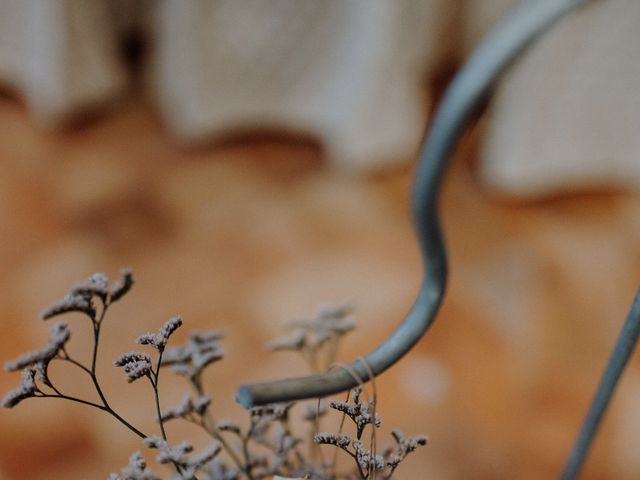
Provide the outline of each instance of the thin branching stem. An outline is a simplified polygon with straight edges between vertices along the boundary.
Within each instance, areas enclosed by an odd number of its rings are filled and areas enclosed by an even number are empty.
[[[158,383],[159,381],[160,367],[162,359],[164,349],[160,349],[159,352],[157,364],[155,371],[152,370],[150,380],[153,387],[156,410],[158,423],[159,423],[162,437],[167,442],[167,437],[162,416],[159,395]]]
[[[106,411],[106,408],[102,405],[95,403],[82,399],[60,393],[52,394],[41,393],[34,396],[40,398],[58,398],[67,400],[79,403],[96,408],[103,411]],[[58,392],[55,388],[54,391]]]
[[[91,376],[92,372],[88,367],[72,358],[68,353],[64,347],[61,352],[65,355],[63,356],[59,356],[54,358],[54,359],[58,359],[64,361],[66,361],[74,365],[82,370]]]
[[[199,424],[206,432],[220,443],[229,456],[239,469],[245,473],[250,480],[253,480],[247,464],[244,464],[240,458],[231,446],[226,440],[220,431],[215,427],[215,422],[208,412],[202,417],[202,421]]]
[[[202,421],[199,423],[204,430],[215,439],[218,440],[229,456],[240,470],[246,474],[249,480],[254,480],[249,469],[249,459],[245,464],[243,462],[226,440],[219,430],[215,427],[215,421],[207,408],[205,412],[201,417]],[[205,394],[200,376],[194,376],[191,380],[192,385],[198,395],[201,396]]]
[[[97,356],[100,337],[101,325],[109,306],[109,302],[103,302],[103,307],[98,319],[92,318],[94,341],[91,365],[89,373],[97,393],[104,406],[102,409],[110,414],[130,430],[143,439],[147,437],[146,435],[132,425],[114,410],[109,404],[100,386],[96,372]],[[67,354],[67,359],[81,368],[86,371],[86,367],[79,363],[71,360]]]

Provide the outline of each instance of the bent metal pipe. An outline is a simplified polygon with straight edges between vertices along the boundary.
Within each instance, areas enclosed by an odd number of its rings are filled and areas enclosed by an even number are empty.
[[[417,300],[403,322],[386,341],[362,358],[350,364],[348,369],[337,369],[326,373],[239,386],[236,396],[237,401],[246,408],[271,403],[326,396],[354,388],[358,383],[351,371],[366,382],[370,377],[370,372],[377,376],[402,358],[424,335],[436,316],[445,292],[447,276],[447,259],[439,221],[438,198],[444,171],[459,139],[476,108],[507,67],[541,34],[565,14],[588,0],[527,0],[495,30],[480,46],[466,63],[451,83],[437,112],[421,153],[414,189],[413,207],[414,219],[424,264],[424,277]]]

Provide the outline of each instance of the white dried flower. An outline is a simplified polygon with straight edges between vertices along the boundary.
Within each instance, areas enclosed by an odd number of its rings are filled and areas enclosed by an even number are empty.
[[[144,444],[150,448],[153,448],[158,449],[167,447],[167,442],[163,439],[161,437],[155,436],[148,436],[143,440]]]
[[[131,269],[126,268],[121,271],[121,278],[114,282],[111,287],[109,292],[110,294],[109,296],[110,302],[116,302],[126,294],[132,287],[134,283],[134,278]]]
[[[146,462],[138,450],[137,452],[131,455],[128,465],[124,468],[122,470],[120,475],[113,473],[110,476],[108,480],[162,480],[151,471],[147,467]]]
[[[223,352],[219,344],[219,340],[224,337],[220,331],[215,330],[207,332],[196,332],[190,334],[185,345],[179,347],[169,348],[165,350],[162,360],[162,366],[171,366],[174,373],[184,376],[193,380],[198,380],[203,370],[212,363],[223,358]]]
[[[194,406],[190,394],[186,393],[183,397],[182,401],[176,406],[170,407],[161,413],[161,420],[166,421],[177,418],[183,418],[194,411]]]
[[[137,343],[145,345],[150,345],[162,351],[165,347],[171,334],[181,326],[183,322],[180,316],[174,316],[166,322],[157,334],[149,333],[143,334],[137,339]]]
[[[303,349],[306,345],[307,341],[307,337],[306,333],[304,329],[300,329],[292,336],[288,338],[278,339],[273,340],[268,343],[266,347],[269,351],[291,350],[295,351],[299,351]]]
[[[226,431],[234,433],[239,435],[241,431],[240,427],[236,422],[227,419],[223,419],[216,422],[216,428],[221,431]]]
[[[397,450],[388,455],[387,461],[387,465],[394,469],[403,461],[408,454],[416,450],[420,446],[427,445],[428,439],[425,435],[419,435],[412,437],[407,437],[398,429],[392,430],[392,435],[397,445]]]
[[[212,400],[210,395],[202,395],[195,399],[194,404],[194,411],[199,415],[204,415]]]
[[[16,371],[26,367],[35,365],[39,363],[46,365],[54,358],[65,345],[69,339],[71,334],[67,323],[62,321],[57,321],[50,329],[50,337],[49,342],[44,348],[27,353],[22,355],[16,359],[5,364],[5,369],[9,371]]]
[[[80,296],[85,298],[88,300],[93,296],[98,296],[105,303],[109,293],[108,284],[108,279],[105,274],[98,272],[92,275],[86,280],[73,286],[70,291],[70,295],[75,296]]]
[[[95,309],[90,299],[80,294],[67,294],[66,296],[41,312],[41,319],[46,320],[55,316],[71,312],[80,312],[84,313],[94,320],[96,314]]]
[[[12,408],[26,398],[34,397],[41,390],[39,390],[35,381],[36,369],[34,366],[29,366],[22,371],[22,381],[21,385],[7,393],[4,397],[1,402],[2,407],[7,408]]]
[[[211,442],[208,447],[198,454],[192,456],[188,464],[196,469],[199,469],[207,463],[213,460],[214,457],[220,453],[221,449],[221,445],[217,442]]]
[[[187,464],[188,460],[187,454],[193,451],[193,447],[189,442],[184,441],[173,447],[169,447],[165,442],[165,445],[159,447],[160,453],[156,456],[156,460],[161,464],[172,463]]]
[[[314,435],[314,442],[320,444],[328,444],[337,446],[341,448],[345,448],[349,446],[352,440],[352,438],[347,434],[327,432],[319,432]]]
[[[150,356],[148,354],[140,352],[126,352],[119,357],[114,361],[114,365],[118,367],[123,367],[126,374],[128,382],[130,383],[144,376],[150,376],[153,370]]]
[[[354,448],[357,462],[364,471],[368,471],[371,467],[372,468],[378,471],[385,469],[385,463],[384,458],[380,455],[371,456],[371,452],[365,449],[361,441],[356,440],[352,443]]]

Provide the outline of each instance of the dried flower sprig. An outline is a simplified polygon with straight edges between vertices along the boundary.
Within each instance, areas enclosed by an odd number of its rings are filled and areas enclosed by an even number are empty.
[[[142,377],[146,377],[150,378],[153,371],[151,360],[151,358],[148,354],[140,352],[128,352],[123,354],[114,361],[114,366],[122,367],[126,374],[128,382],[130,383]]]
[[[131,455],[128,465],[122,469],[121,474],[112,473],[108,479],[109,480],[162,480],[158,477],[146,466],[148,465],[138,450]]]
[[[419,435],[411,437],[407,437],[398,429],[392,430],[392,435],[396,443],[397,447],[395,450],[391,450],[386,456],[386,463],[390,468],[389,474],[386,478],[390,478],[397,467],[406,457],[410,453],[415,451],[420,446],[427,445],[428,439],[425,435]]]
[[[310,442],[310,454],[306,455],[299,449],[303,439],[294,434],[290,424],[292,403],[268,405],[250,410],[249,426],[244,430],[238,423],[228,420],[215,420],[211,414],[211,397],[204,393],[202,379],[205,369],[224,357],[220,342],[224,336],[219,330],[191,333],[183,346],[167,348],[170,337],[183,323],[180,316],[171,317],[156,333],[149,332],[138,337],[137,343],[154,348],[156,355],[133,351],[124,353],[115,360],[114,365],[123,369],[129,383],[145,377],[152,385],[161,436],[150,437],[127,421],[110,406],[101,388],[96,372],[97,354],[103,320],[110,305],[124,296],[135,283],[130,270],[124,270],[120,279],[111,285],[104,274],[97,273],[72,287],[64,298],[43,311],[42,317],[46,319],[72,312],[79,312],[89,317],[93,327],[93,351],[90,365],[86,365],[70,356],[66,348],[71,336],[67,323],[59,321],[52,326],[49,342],[44,348],[27,353],[7,363],[6,368],[11,371],[22,370],[22,384],[4,396],[2,406],[12,407],[31,397],[61,398],[88,405],[110,414],[145,441],[146,446],[157,449],[156,461],[174,467],[174,480],[206,480],[247,480],[280,479],[335,480],[342,478],[372,479],[378,471],[387,480],[408,454],[426,443],[426,436],[406,437],[397,430],[392,433],[397,445],[382,455],[376,455],[374,441],[370,449],[365,448],[362,437],[369,424],[373,432],[381,423],[380,417],[375,411],[375,400],[362,401],[362,389],[354,389],[351,401],[332,400],[328,405],[355,424],[355,437],[345,433],[318,433],[320,418],[328,411],[325,403],[318,400],[314,408],[308,407],[303,417],[310,425],[314,441]],[[354,327],[349,306],[322,310],[312,319],[295,323],[296,335],[292,339],[271,343],[272,350],[291,349],[301,352],[315,369],[320,366],[319,355],[323,353],[325,361],[333,361],[339,340]],[[93,402],[65,394],[58,389],[48,374],[49,364],[55,360],[69,362],[90,377],[100,401]],[[178,418],[188,421],[204,429],[212,438],[212,443],[200,453],[194,455],[192,445],[184,441],[170,447],[164,423]],[[180,403],[163,411],[160,406],[159,385],[160,369],[168,365],[173,372],[186,378],[194,391],[185,395]],[[140,452],[135,452],[119,474],[113,473],[108,480],[161,480],[150,470]],[[335,460],[328,463],[322,459],[318,445],[331,445],[349,454],[355,461],[355,476],[335,473]]]
[[[378,428],[381,424],[381,419],[379,414],[374,411],[375,404],[373,400],[362,401],[361,397],[362,393],[362,388],[358,387],[353,390],[353,403],[341,400],[333,400],[329,402],[330,407],[341,412],[346,414],[355,424],[357,428],[357,439],[361,438],[363,432],[366,425],[371,424]]]
[[[62,351],[69,340],[71,335],[67,322],[59,321],[54,324],[50,330],[50,338],[48,343],[44,348],[23,354],[14,360],[6,362],[5,367],[6,371],[15,371],[30,367],[38,366],[45,373],[50,362]]]
[[[41,315],[44,320],[72,312],[81,312],[90,318],[93,328],[93,351],[90,365],[86,365],[70,356],[65,347],[71,337],[67,322],[59,321],[52,326],[50,340],[47,346],[42,349],[27,353],[7,363],[6,368],[11,371],[23,369],[22,385],[7,393],[2,402],[3,407],[13,407],[28,398],[35,397],[61,398],[94,407],[111,415],[141,438],[148,436],[127,421],[111,407],[101,387],[96,371],[98,348],[103,321],[110,305],[120,299],[130,290],[134,283],[133,275],[130,270],[124,270],[120,279],[110,286],[107,277],[101,273],[95,273],[86,280],[74,285],[63,298],[44,310]],[[55,360],[65,361],[76,367],[89,376],[101,402],[94,402],[63,393],[54,384],[48,373],[48,365]],[[159,366],[153,369],[150,356],[139,352],[130,352],[121,356],[115,363],[123,368],[130,382],[146,376],[151,382],[154,388],[158,413],[160,415],[157,387]],[[158,336],[163,346],[171,334],[181,324],[180,320],[172,319],[163,326]],[[131,459],[128,471],[132,472],[141,464],[137,456]],[[146,478],[144,468],[138,473],[140,478]],[[137,478],[127,472],[126,478]],[[178,473],[182,473],[176,465]],[[95,305],[100,303],[100,309]]]
[[[36,366],[27,366],[22,373],[22,381],[20,385],[6,394],[2,400],[2,406],[6,408],[11,408],[15,406],[25,399],[36,396],[41,392],[36,383],[35,378],[37,371]]]
[[[205,368],[211,364],[223,358],[223,351],[220,345],[220,341],[224,336],[222,332],[218,330],[201,332],[191,332],[185,345],[178,347],[171,348],[166,350],[160,366],[170,366],[173,373],[184,376],[192,382],[200,395],[203,391],[202,386],[202,374]]]
[[[331,408],[340,412],[354,424],[356,433],[354,438],[344,432],[323,432],[315,434],[314,441],[321,445],[331,445],[345,452],[355,460],[358,476],[362,479],[369,479],[380,473],[384,480],[390,479],[398,466],[406,457],[410,453],[427,443],[427,437],[423,435],[407,437],[399,430],[393,430],[392,435],[396,443],[396,448],[389,448],[381,455],[375,453],[375,442],[372,442],[372,450],[365,448],[363,439],[366,426],[371,425],[373,429],[381,426],[381,418],[375,410],[375,402],[371,400],[363,401],[362,396],[363,391],[361,387],[356,387],[346,400],[333,400],[329,402]]]
[[[178,475],[180,480],[190,480],[195,478],[195,474],[216,457],[220,453],[221,449],[220,445],[214,441],[208,447],[198,454],[190,456],[189,455],[193,450],[193,446],[189,443],[184,441],[171,448],[165,439],[158,437],[147,437],[144,442],[148,447],[160,450],[155,459],[162,464],[172,464],[178,467]]]
[[[144,345],[151,345],[160,351],[164,350],[169,338],[182,324],[182,318],[179,316],[174,316],[165,323],[158,333],[155,334],[151,333],[147,333],[142,335],[137,339],[137,343]]]
[[[315,316],[310,319],[294,321],[287,327],[295,332],[291,336],[273,340],[267,344],[267,349],[271,351],[293,351],[299,353],[308,364],[312,372],[316,373],[329,368],[335,361],[340,340],[347,333],[355,328],[355,322],[351,317],[352,307],[348,305],[336,307],[320,307]]]
[[[131,269],[126,268],[121,271],[121,275],[119,279],[113,282],[109,290],[109,297],[111,303],[115,302],[121,299],[124,295],[128,293],[134,284],[134,278]]]

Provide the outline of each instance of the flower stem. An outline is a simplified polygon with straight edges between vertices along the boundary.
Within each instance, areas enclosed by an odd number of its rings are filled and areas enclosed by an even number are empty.
[[[162,418],[158,387],[160,368],[163,353],[164,349],[160,349],[159,352],[158,359],[155,371],[152,370],[152,378],[150,378],[152,386],[153,386],[155,402],[157,418],[158,424],[159,422],[162,438],[167,442],[167,437],[166,432],[164,426],[164,422]]]

